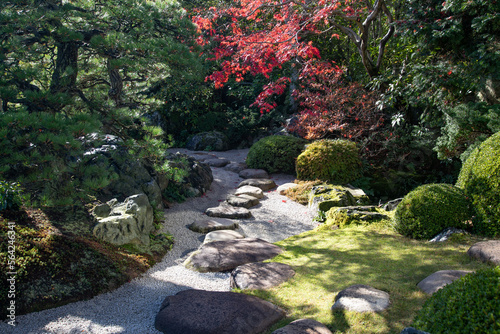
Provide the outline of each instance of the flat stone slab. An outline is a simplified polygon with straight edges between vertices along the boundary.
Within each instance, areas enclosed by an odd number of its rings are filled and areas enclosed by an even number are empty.
[[[246,179],[239,184],[238,187],[241,187],[247,185],[257,187],[261,189],[263,191],[268,191],[277,187],[276,183],[273,180],[269,179]]]
[[[232,206],[225,202],[216,207],[212,208],[208,208],[205,212],[207,216],[234,219],[243,219],[251,217],[251,212],[246,208],[240,207],[236,207]]]
[[[244,264],[263,261],[274,257],[278,255],[282,252],[281,248],[275,245],[260,239],[250,238],[239,239],[223,241],[217,241],[203,244],[198,250],[190,254],[184,263],[186,268],[201,272],[217,272],[228,271]]]
[[[240,171],[239,174],[240,177],[246,179],[269,179],[269,175],[268,174],[265,170],[261,169],[247,169]]]
[[[254,296],[230,292],[224,292],[197,290],[184,290],[173,296],[168,296],[163,302],[155,319],[155,328],[163,333],[174,334],[233,334],[237,333],[254,334],[260,333],[285,316],[285,311],[271,303]]]
[[[277,191],[280,195],[285,195],[285,191],[291,188],[299,187],[298,186],[298,184],[294,183],[285,183],[285,184],[278,186]]]
[[[250,263],[239,266],[231,272],[230,283],[231,288],[250,289],[257,289],[261,290],[270,288],[278,285],[288,280],[295,275],[295,271],[288,265],[276,262],[266,263],[259,262],[257,263]]]
[[[339,292],[335,298],[335,302],[331,310],[340,309],[359,312],[375,312],[382,311],[389,307],[390,302],[388,293],[374,288],[367,285],[353,285]]]
[[[271,334],[332,334],[332,332],[323,324],[315,320],[311,319],[300,319],[292,322],[286,326],[272,332]]]
[[[238,239],[243,239],[244,237],[241,233],[231,230],[219,230],[210,232],[205,236],[204,243],[205,243],[217,241],[222,241]]]
[[[239,187],[236,191],[235,194],[236,196],[246,194],[254,197],[260,199],[264,197],[264,193],[263,192],[260,188],[248,185],[244,185],[246,186]]]
[[[430,275],[418,283],[417,285],[420,289],[426,293],[431,295],[440,289],[458,279],[467,274],[473,271],[448,270],[442,270],[434,273]]]
[[[189,229],[195,232],[203,233],[207,233],[213,231],[220,230],[235,229],[239,226],[237,222],[234,222],[228,219],[220,218],[222,219],[208,219],[198,220],[189,225]]]
[[[255,197],[246,194],[242,194],[237,196],[235,195],[229,195],[226,200],[229,205],[237,207],[243,207],[248,209],[249,208],[255,206],[259,204],[259,199]]]
[[[500,240],[491,240],[479,242],[473,245],[467,252],[470,257],[475,258],[479,260],[484,262],[488,262],[496,265],[500,265]]]
[[[224,169],[235,173],[239,173],[243,170],[248,168],[246,164],[245,163],[241,163],[233,162],[226,165]]]
[[[206,164],[207,164],[212,167],[223,167],[229,164],[230,162],[230,161],[224,158],[211,158],[213,159],[208,159],[203,162]]]

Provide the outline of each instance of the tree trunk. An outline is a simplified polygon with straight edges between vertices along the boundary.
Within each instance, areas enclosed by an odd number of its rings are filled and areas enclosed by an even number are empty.
[[[121,105],[121,96],[123,88],[123,82],[121,77],[117,66],[112,65],[112,61],[108,57],[107,62],[108,73],[110,80],[110,84],[111,86],[108,92],[108,96],[115,101],[117,107]]]
[[[52,76],[52,80],[50,86],[50,91],[52,94],[71,91],[75,88],[78,71],[78,52],[79,46],[78,42],[63,42],[58,44],[57,49],[56,65]]]

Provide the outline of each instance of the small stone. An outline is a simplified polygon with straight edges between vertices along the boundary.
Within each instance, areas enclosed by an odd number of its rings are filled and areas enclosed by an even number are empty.
[[[249,195],[245,194],[242,194],[237,196],[235,195],[229,195],[226,200],[228,204],[232,205],[230,206],[249,208],[255,206],[259,204],[259,199]]]
[[[500,240],[491,240],[479,242],[473,245],[467,252],[470,257],[475,258],[479,260],[484,262],[488,262],[496,265],[500,265]]]
[[[332,332],[323,324],[315,320],[311,319],[300,319],[292,322],[286,326],[272,332],[272,334],[332,334]]]
[[[261,169],[247,169],[240,171],[239,174],[240,177],[246,179],[269,179],[269,175],[268,174],[265,170]]]
[[[359,312],[375,312],[382,311],[389,307],[390,303],[388,293],[374,288],[367,285],[353,285],[339,292],[335,298],[335,302],[331,309],[341,309]]]
[[[207,216],[213,217],[217,217],[233,219],[245,219],[251,217],[251,213],[247,208],[239,207],[234,207],[225,202],[216,207],[212,208],[208,208],[205,212]]]
[[[239,184],[238,187],[242,187],[246,185],[257,187],[264,191],[267,191],[273,189],[277,186],[275,182],[273,180],[267,179],[246,179]]]
[[[242,239],[245,237],[241,234],[233,230],[216,230],[218,231],[213,231],[206,234],[204,241],[204,243],[207,243],[217,241],[222,241],[238,239]]]
[[[298,184],[292,183],[286,183],[282,185],[281,185],[277,188],[277,192],[281,195],[285,195],[285,191],[291,188],[295,188],[298,187]]]
[[[426,293],[431,295],[440,289],[456,280],[469,273],[472,271],[447,270],[441,270],[443,271],[438,271],[432,274],[421,281],[417,285],[420,289]]]
[[[463,230],[451,227],[449,227],[430,240],[428,241],[431,242],[442,242],[446,241],[454,234],[466,234],[467,232]]]
[[[288,265],[276,262],[264,263],[258,262],[260,263],[251,263],[239,266],[231,272],[230,283],[231,288],[250,289],[267,289],[278,285],[288,280],[295,275],[295,271]]]
[[[202,233],[206,233],[217,230],[235,229],[239,227],[238,223],[227,219],[222,218],[220,219],[208,219],[198,220],[192,223],[189,227],[192,231]]]
[[[243,186],[237,189],[235,193],[236,196],[242,195],[244,194],[252,196],[256,198],[260,199],[264,197],[263,191],[260,188],[252,186],[246,185],[247,186]]]

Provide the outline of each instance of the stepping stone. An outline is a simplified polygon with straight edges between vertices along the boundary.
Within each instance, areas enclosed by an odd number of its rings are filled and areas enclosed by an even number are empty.
[[[229,195],[226,200],[228,204],[232,205],[230,206],[249,208],[255,206],[259,204],[259,199],[255,197],[246,194],[242,194],[237,196],[235,195]]]
[[[208,208],[205,212],[207,216],[213,217],[217,217],[233,219],[243,219],[251,217],[251,213],[248,209],[241,207],[234,207],[225,202],[216,207],[212,208]]]
[[[236,190],[235,195],[238,196],[244,194],[252,196],[256,198],[260,199],[264,197],[264,193],[263,193],[262,189],[252,186],[247,185],[240,187]]]
[[[210,159],[217,159],[217,156],[213,155],[214,154],[204,153],[193,153],[191,156],[196,160],[200,162],[203,162]]]
[[[250,238],[239,239],[223,241],[217,241],[204,244],[195,252],[191,253],[184,263],[184,267],[200,272],[215,272],[228,271],[244,264],[263,261],[274,257],[283,252],[281,248],[275,245],[260,239]]]
[[[263,191],[267,191],[273,189],[277,186],[275,182],[273,180],[267,179],[247,179],[243,181],[238,185],[238,188],[247,185],[257,187],[261,189]]]
[[[292,183],[286,183],[282,185],[281,185],[277,188],[277,192],[281,195],[285,195],[285,191],[291,188],[299,187],[298,186],[298,184]]]
[[[246,179],[269,179],[269,175],[268,174],[265,170],[261,169],[247,169],[240,171],[239,174],[240,177]]]
[[[441,270],[443,271],[438,271],[432,274],[421,281],[417,285],[421,290],[430,295],[434,294],[437,291],[447,285],[467,274],[473,271],[448,270]]]
[[[162,333],[177,334],[232,334],[236,333],[255,334],[263,332],[274,323],[285,317],[285,311],[273,304],[254,296],[230,292],[195,290],[184,290],[173,296],[169,296],[165,298],[155,319],[155,328]]]
[[[374,288],[367,285],[353,285],[339,292],[335,298],[335,302],[331,310],[340,309],[359,312],[376,312],[385,310],[390,304],[388,293]]]
[[[444,230],[436,236],[430,240],[428,241],[431,242],[442,242],[446,241],[454,234],[468,234],[466,231],[459,229],[451,227],[449,227]]]
[[[404,329],[403,330],[400,334],[430,334],[430,333],[418,330],[412,327],[408,327]]]
[[[257,263],[251,263],[239,266],[231,272],[230,283],[231,288],[250,289],[257,289],[261,290],[270,288],[278,285],[288,280],[295,275],[295,271],[288,265],[276,262],[266,263],[259,262]]]
[[[218,230],[235,229],[239,227],[238,223],[227,219],[222,218],[220,219],[208,219],[198,220],[192,223],[189,227],[189,229],[195,232],[203,233],[207,233],[213,231]]]
[[[229,163],[229,164],[225,166],[225,170],[231,171],[232,172],[239,173],[243,170],[248,168],[246,164],[244,163],[240,163],[232,162],[234,163]]]
[[[500,265],[500,240],[491,240],[479,242],[473,245],[467,252],[470,257],[475,258],[479,260],[484,262],[488,262],[496,265]]]
[[[272,332],[271,334],[332,334],[332,332],[323,324],[315,320],[311,319],[300,319],[292,322],[286,326]]]
[[[219,231],[214,231],[210,232],[205,236],[204,243],[207,243],[217,241],[222,241],[238,239],[243,239],[244,237],[243,235],[238,232],[231,230],[217,230]]]
[[[216,158],[214,159],[208,159],[203,162],[206,164],[207,164],[212,167],[223,167],[229,164],[230,162],[230,161],[224,158]]]

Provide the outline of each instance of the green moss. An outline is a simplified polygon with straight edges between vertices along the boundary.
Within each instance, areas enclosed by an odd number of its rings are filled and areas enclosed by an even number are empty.
[[[472,333],[500,333],[500,298],[498,298],[500,289],[500,267],[482,270],[472,274],[467,275],[437,291],[424,305],[417,315],[414,322],[414,327],[434,334],[447,333],[467,334]]]
[[[473,217],[473,212],[472,205],[460,189],[448,184],[428,184],[417,188],[406,195],[396,209],[393,221],[393,225],[396,231],[406,236],[418,239],[430,239],[438,234],[448,227],[454,227],[462,229],[470,228],[467,222]]]
[[[307,146],[306,150],[299,155],[296,162],[296,166],[297,178],[303,180],[314,180],[318,179],[324,181],[335,184],[344,184],[361,177],[361,162],[356,144],[352,142],[344,140],[329,140],[327,139],[314,142]]]
[[[317,206],[319,211],[327,211],[333,207],[340,207],[354,205],[357,203],[351,193],[344,187],[340,186],[328,185],[322,185],[320,186],[313,187],[309,195],[309,206]]]
[[[295,174],[295,161],[300,153],[302,152],[307,141],[296,137],[288,136],[282,136],[278,135],[263,138],[257,142],[250,148],[246,161],[247,165],[251,168],[263,169],[271,173],[278,173]]]
[[[462,188],[467,196],[471,197],[477,216],[474,222],[474,232],[489,236],[500,236],[500,131],[489,138],[473,151],[462,167],[456,186]]]
[[[374,207],[355,207],[351,208],[331,208],[326,214],[326,225],[331,226],[338,226],[340,229],[349,225],[360,225],[367,224],[375,222],[379,222],[383,220],[389,221],[389,217],[386,211],[382,209]]]

